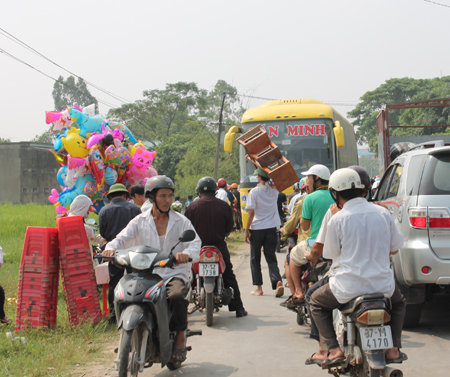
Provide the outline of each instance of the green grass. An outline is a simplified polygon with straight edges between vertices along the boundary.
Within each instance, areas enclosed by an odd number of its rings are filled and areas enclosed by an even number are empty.
[[[25,344],[18,340],[12,341],[6,337],[6,332],[14,331],[14,325],[0,325],[0,376],[40,377],[47,376],[53,377],[79,375],[72,370],[75,365],[85,366],[94,361],[107,357],[101,352],[105,346],[118,341],[118,335],[116,327],[105,322],[95,325],[87,323],[74,328],[70,326],[62,288],[60,283],[57,325],[54,330],[45,330],[33,329],[22,332],[17,336],[25,337]],[[4,263],[0,270],[0,283],[4,289],[6,297],[10,299],[5,305],[5,312],[8,317],[15,319],[16,306],[14,300],[17,296],[19,269],[25,233],[27,226],[56,227],[54,206],[30,204],[26,205],[14,205],[8,204],[0,204],[0,241],[4,254]]]
[[[244,232],[245,231],[242,230],[238,231],[234,231],[230,233],[226,240],[228,248],[231,254],[235,254],[234,253],[239,246],[244,242]]]

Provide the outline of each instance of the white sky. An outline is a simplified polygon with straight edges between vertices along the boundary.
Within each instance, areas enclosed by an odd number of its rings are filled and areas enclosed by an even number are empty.
[[[241,94],[277,99],[298,98],[313,98],[331,103],[356,102],[366,92],[376,88],[388,79],[401,77],[428,78],[450,75],[450,7],[439,6],[423,0],[272,0],[240,1],[189,0],[156,1],[150,0],[80,0],[76,1],[54,0],[16,0],[3,3],[0,14],[0,27],[62,66],[89,81],[131,102],[141,98],[143,90],[164,89],[165,84],[181,81],[196,82],[200,88],[211,89],[218,80],[222,79],[235,86]],[[0,136],[16,141],[27,140],[47,130],[44,110],[53,110],[52,80],[0,53],[0,108],[2,113]],[[69,74],[1,35],[0,48],[55,78],[62,74],[66,78]],[[119,106],[120,102],[92,88],[88,87],[97,99]],[[245,104],[255,108],[266,101],[244,99]],[[333,106],[344,115],[354,107]],[[105,115],[109,107],[100,104],[100,112]],[[435,1],[450,6],[450,0]]]

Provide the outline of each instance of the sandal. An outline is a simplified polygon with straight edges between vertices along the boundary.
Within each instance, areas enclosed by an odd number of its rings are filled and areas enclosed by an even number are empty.
[[[277,286],[275,293],[275,297],[282,297],[284,294],[284,289],[283,285],[278,285],[280,286]]]
[[[313,364],[317,365],[321,365],[323,362],[323,360],[319,360],[313,359],[313,356],[317,353],[313,353],[307,360],[306,358],[305,365],[313,365]]]
[[[408,358],[406,354],[400,351],[399,352],[399,357],[395,359],[386,359],[386,364],[397,363],[402,363],[404,361],[408,360]]]
[[[184,362],[187,358],[187,351],[189,350],[187,347],[179,349],[175,348],[174,348],[172,352],[171,361],[178,363],[180,363]]]
[[[341,365],[346,359],[346,357],[344,356],[339,356],[332,360],[329,359],[329,354],[328,354],[325,360],[321,363],[322,369],[326,369],[331,367],[335,367]]]

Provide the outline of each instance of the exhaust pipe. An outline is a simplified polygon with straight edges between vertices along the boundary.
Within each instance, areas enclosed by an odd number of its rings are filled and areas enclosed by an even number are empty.
[[[385,377],[403,377],[403,373],[402,371],[398,369],[394,369],[389,367],[387,367],[382,370],[382,376]]]

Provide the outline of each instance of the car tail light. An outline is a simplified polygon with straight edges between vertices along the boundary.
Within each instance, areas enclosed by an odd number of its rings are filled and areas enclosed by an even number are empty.
[[[369,310],[365,312],[357,318],[357,322],[358,322],[365,325],[377,325],[386,323],[390,321],[391,320],[391,316],[390,315],[386,310],[382,309],[377,309],[375,310]]]
[[[445,208],[429,208],[428,214],[429,218],[429,224],[430,228],[450,228],[450,215],[447,209]]]
[[[212,248],[205,248],[201,250],[200,258],[200,262],[205,263],[215,262],[219,262],[219,258],[220,260],[218,253]]]
[[[427,274],[431,272],[431,268],[427,266],[423,266],[421,271],[423,272],[421,273]]]
[[[426,228],[427,226],[427,208],[410,208],[409,211],[409,218],[411,226],[415,228]]]

